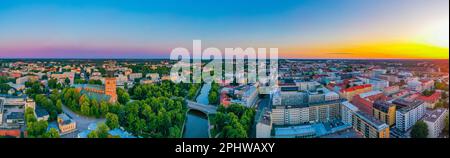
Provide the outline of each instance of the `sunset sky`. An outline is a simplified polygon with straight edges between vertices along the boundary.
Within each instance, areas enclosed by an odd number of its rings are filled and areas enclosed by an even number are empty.
[[[244,0],[98,0],[0,0],[0,58],[164,58],[169,57],[171,50],[177,47],[192,48],[192,40],[202,40],[203,48],[212,47],[224,48],[229,47],[262,47],[266,48],[273,47],[279,48],[280,58],[380,58],[449,59],[449,0]]]

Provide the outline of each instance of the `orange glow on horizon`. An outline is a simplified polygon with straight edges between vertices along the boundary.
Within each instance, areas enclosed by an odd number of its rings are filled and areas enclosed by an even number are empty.
[[[280,56],[284,58],[302,58],[325,59],[331,58],[342,59],[449,59],[449,48],[440,47],[436,46],[418,43],[397,42],[393,43],[379,43],[363,44],[359,44],[335,45],[325,45],[322,47],[314,46],[316,47],[292,47],[280,48]]]

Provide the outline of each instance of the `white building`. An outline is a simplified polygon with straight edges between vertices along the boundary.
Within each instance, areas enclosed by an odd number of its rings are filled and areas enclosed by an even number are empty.
[[[417,101],[407,101],[402,99],[398,99],[393,101],[393,103],[397,105],[396,118],[396,128],[404,132],[408,131],[416,122],[422,118],[425,114],[426,107],[424,102],[416,100]]]
[[[128,77],[124,75],[121,74],[117,76],[116,79],[116,85],[121,86],[125,84],[128,80]]]
[[[3,122],[3,118],[4,106],[4,102],[5,100],[0,98],[0,124],[1,126]]]
[[[132,73],[130,74],[129,75],[129,80],[135,81],[133,80],[138,79],[139,79],[143,77],[142,73]]]
[[[245,102],[247,107],[251,107],[256,101],[258,97],[258,94],[257,87],[252,85],[253,86],[251,86],[245,91],[243,97],[242,95],[242,100]]]
[[[22,84],[25,84],[25,82],[29,81],[29,76],[23,76],[25,77],[20,77],[16,79],[16,84],[20,84],[18,85]]]
[[[387,73],[387,70],[385,69],[373,69],[372,72],[372,76],[374,77],[378,77],[379,76]]]
[[[343,123],[349,124],[351,125],[353,121],[353,116],[356,111],[359,111],[359,109],[355,106],[349,102],[347,101],[346,101],[341,104],[341,119]]]
[[[380,79],[376,79],[372,78],[371,80],[370,78],[369,84],[373,85],[372,86],[372,89],[375,90],[379,90],[381,91],[385,89],[383,88],[389,87],[389,81],[384,80]]]
[[[299,90],[304,91],[311,91],[316,90],[317,86],[318,86],[321,84],[315,81],[294,81],[296,85],[297,87],[298,85]]]
[[[420,80],[417,78],[413,78],[409,80],[408,80],[407,84],[409,89],[419,92],[425,91],[426,90],[430,90],[434,89],[434,81],[432,80]]]
[[[448,110],[444,108],[438,108],[430,113],[429,115],[425,117],[423,121],[427,124],[428,128],[428,138],[438,138],[439,134],[441,133],[445,126],[445,117],[447,116],[448,112]]]

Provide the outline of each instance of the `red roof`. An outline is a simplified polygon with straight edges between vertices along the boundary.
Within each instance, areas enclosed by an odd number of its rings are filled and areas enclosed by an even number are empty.
[[[382,93],[374,95],[373,95],[366,98],[368,100],[372,102],[374,102],[378,100],[381,100],[386,101],[387,99],[387,97]]]
[[[430,96],[424,96],[422,95],[417,98],[419,100],[421,100],[427,102],[436,102],[440,99],[441,95],[441,92],[436,92],[434,93]]]
[[[361,89],[368,88],[368,87],[372,87],[372,85],[370,84],[365,84],[363,85],[355,86],[345,89],[341,90],[341,92],[349,92]]]
[[[357,96],[354,96],[351,102],[354,105],[360,110],[363,112],[368,113],[366,114],[372,115],[373,103],[363,98],[362,99],[359,95],[355,95]]]
[[[17,129],[18,130],[0,130],[0,136],[7,136],[20,137],[21,133],[21,131]]]

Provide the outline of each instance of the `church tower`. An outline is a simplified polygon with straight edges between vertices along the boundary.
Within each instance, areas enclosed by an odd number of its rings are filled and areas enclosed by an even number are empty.
[[[110,96],[111,98],[110,102],[115,102],[117,101],[116,86],[116,78],[112,75],[108,75],[105,79],[105,94]]]

